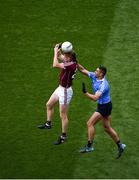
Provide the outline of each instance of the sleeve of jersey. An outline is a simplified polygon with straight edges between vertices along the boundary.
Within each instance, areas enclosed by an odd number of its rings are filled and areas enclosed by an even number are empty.
[[[94,80],[95,76],[94,72],[89,72],[88,75],[92,80],[93,78]]]

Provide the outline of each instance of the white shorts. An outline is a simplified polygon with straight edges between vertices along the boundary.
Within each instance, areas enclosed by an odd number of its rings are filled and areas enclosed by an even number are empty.
[[[59,99],[59,104],[69,104],[72,98],[73,94],[73,92],[72,87],[66,88],[65,88],[61,86],[59,86],[54,92],[53,94],[57,95]]]

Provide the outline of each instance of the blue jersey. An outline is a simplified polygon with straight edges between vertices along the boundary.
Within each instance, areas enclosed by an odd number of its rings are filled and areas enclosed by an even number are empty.
[[[102,93],[101,94],[100,98],[96,101],[100,104],[105,104],[111,101],[110,98],[110,88],[108,82],[105,77],[103,79],[99,80],[96,78],[98,77],[96,77],[94,72],[89,72],[88,75],[90,78],[92,82],[92,87],[95,93],[98,92]]]

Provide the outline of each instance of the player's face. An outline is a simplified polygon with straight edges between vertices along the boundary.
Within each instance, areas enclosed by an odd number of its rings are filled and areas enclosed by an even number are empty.
[[[64,55],[64,59],[66,62],[70,62],[72,58],[71,59],[71,54],[67,53],[62,54]]]
[[[102,73],[100,69],[98,67],[95,71],[95,75],[97,78],[101,78],[102,77]]]

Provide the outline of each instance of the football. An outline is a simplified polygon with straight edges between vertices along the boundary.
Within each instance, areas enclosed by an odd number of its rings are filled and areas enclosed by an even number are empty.
[[[69,42],[67,41],[63,43],[62,42],[61,49],[63,53],[67,53],[72,52],[73,48],[72,44]]]

